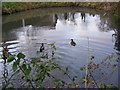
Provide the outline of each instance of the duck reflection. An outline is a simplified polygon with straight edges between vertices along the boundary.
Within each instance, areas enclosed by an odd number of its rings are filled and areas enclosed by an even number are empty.
[[[81,19],[84,20],[85,23],[85,13],[81,13]]]
[[[52,57],[54,57],[54,51],[52,51]]]

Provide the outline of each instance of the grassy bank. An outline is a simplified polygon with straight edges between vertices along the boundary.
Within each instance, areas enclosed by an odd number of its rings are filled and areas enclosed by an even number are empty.
[[[118,3],[114,3],[102,2],[96,2],[92,3],[82,2],[78,3],[80,2],[3,2],[2,5],[2,14],[10,14],[12,13],[24,11],[38,8],[42,8],[55,7],[86,7],[98,9],[109,10],[113,10],[111,11],[115,13],[118,6]]]

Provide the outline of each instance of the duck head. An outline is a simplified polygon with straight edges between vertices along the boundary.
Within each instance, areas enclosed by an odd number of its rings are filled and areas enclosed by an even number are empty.
[[[42,47],[44,45],[42,42]]]
[[[73,39],[70,40],[73,41]]]

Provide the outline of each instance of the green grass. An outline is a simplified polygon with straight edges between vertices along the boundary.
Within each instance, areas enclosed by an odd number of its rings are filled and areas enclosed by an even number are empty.
[[[54,7],[86,7],[98,9],[102,9],[106,10],[108,9],[104,8],[105,5],[109,5],[108,4],[107,2],[96,2],[92,3],[84,2],[3,2],[2,5],[2,13],[5,14],[11,14],[11,13],[23,11],[37,8],[41,8]],[[110,7],[115,10],[118,4],[119,3],[111,3],[111,6]]]

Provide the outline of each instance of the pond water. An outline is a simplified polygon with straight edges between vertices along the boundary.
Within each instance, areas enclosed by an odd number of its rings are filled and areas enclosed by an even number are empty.
[[[90,9],[76,8],[41,8],[43,9],[39,9],[22,12],[10,15],[7,15],[3,16],[2,25],[3,26],[2,31],[2,42],[5,41],[8,43],[9,52],[13,53],[14,54],[19,52],[23,52],[28,58],[37,56],[36,55],[36,50],[37,52],[40,48],[41,44],[39,43],[55,43],[56,47],[55,56],[57,58],[56,62],[61,66],[69,67],[71,76],[75,75],[80,76],[80,67],[84,66],[89,60],[90,62],[89,56],[94,56],[94,62],[99,63],[103,60],[109,55],[113,53],[119,52],[119,40],[118,42],[119,37],[117,35],[117,39],[112,35],[119,31],[117,26],[115,23],[115,18],[114,18],[107,12]],[[112,76],[111,74],[111,78],[108,77],[101,81],[107,84],[111,84],[117,85],[118,83],[118,72],[116,71]],[[95,77],[96,79],[100,79],[104,76],[100,74],[99,75],[100,71],[96,71]],[[73,47],[70,43],[72,38],[75,43],[77,44]],[[62,74],[60,73],[56,73],[54,72],[57,77],[61,77],[62,79]],[[107,70],[102,72],[105,72],[109,73],[112,71],[108,69],[105,69]],[[113,76],[116,75],[116,77]],[[86,72],[81,72],[84,73]]]

